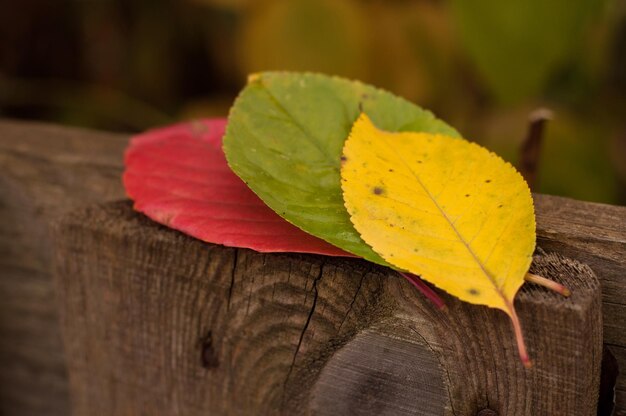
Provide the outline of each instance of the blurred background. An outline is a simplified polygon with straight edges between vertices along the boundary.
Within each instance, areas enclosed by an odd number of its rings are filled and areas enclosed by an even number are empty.
[[[0,0],[0,117],[42,120],[115,131],[134,132],[184,119],[227,115],[228,108],[250,72],[273,69],[310,70],[359,79],[389,90],[431,110],[459,130],[467,138],[478,142],[516,163],[520,144],[526,133],[529,112],[541,106],[553,109],[554,119],[548,123],[540,164],[538,191],[599,202],[626,204],[626,0],[361,0],[22,0],[18,2]]]

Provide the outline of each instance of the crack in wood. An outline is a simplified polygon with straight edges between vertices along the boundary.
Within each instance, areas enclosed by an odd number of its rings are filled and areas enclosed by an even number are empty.
[[[293,371],[296,361],[299,352],[306,332],[312,319],[312,317],[315,311],[317,304],[318,295],[319,295],[317,284],[321,280],[326,262],[324,260],[320,265],[318,274],[314,280],[312,285],[313,295],[313,300],[312,305],[300,335],[290,367],[287,373],[287,375],[283,384],[283,396],[281,401],[282,403],[281,408],[284,404],[285,394],[287,387],[287,385]]]
[[[358,295],[359,294],[362,287],[363,282],[365,278],[369,273],[370,272],[362,274],[362,275],[357,288],[350,304],[347,311],[344,316],[337,330],[337,334],[339,333],[346,319],[352,310],[354,304]]]
[[[2,167],[0,208],[7,219],[0,232],[4,295],[0,310],[6,324],[0,330],[0,339],[9,334],[29,349],[0,348],[5,376],[15,381],[3,392],[0,413],[18,397],[25,414],[67,415],[67,390],[76,398],[76,414],[89,414],[95,407],[103,414],[117,414],[122,407],[135,414],[250,414],[277,413],[281,392],[289,394],[285,404],[293,414],[305,413],[315,373],[339,344],[333,329],[345,318],[342,328],[353,330],[368,328],[374,313],[357,289],[351,306],[359,322],[342,316],[352,295],[342,291],[350,273],[342,269],[330,276],[327,264],[323,285],[310,286],[318,272],[318,257],[267,255],[245,251],[240,263],[231,249],[217,246],[207,253],[206,246],[154,224],[131,210],[130,202],[99,204],[125,196],[119,181],[127,136],[27,123],[0,122],[0,163]],[[404,317],[406,312],[419,314],[420,329],[438,351],[442,381],[453,380],[451,389],[437,393],[443,402],[454,396],[454,414],[477,414],[472,397],[489,388],[488,403],[501,414],[526,414],[535,408],[570,409],[550,414],[588,415],[593,396],[594,368],[597,339],[601,326],[594,305],[575,295],[567,301],[587,310],[587,317],[562,310],[537,291],[521,291],[518,302],[532,309],[527,315],[540,365],[549,370],[550,380],[518,372],[502,353],[491,359],[476,348],[508,353],[500,315],[450,302],[456,322],[472,323],[474,318],[488,319],[499,335],[501,345],[490,345],[480,325],[441,327],[425,319],[432,314],[419,300],[404,301],[388,309],[391,315]],[[603,281],[605,338],[620,366],[626,367],[624,334],[625,208],[534,194],[539,242],[547,249],[588,264]],[[286,318],[293,324],[270,329],[253,345],[229,343],[239,324],[259,325],[256,312],[289,305],[301,311],[295,316],[279,315],[281,326]],[[276,301],[254,308],[261,295],[249,306],[254,312],[246,320],[244,306],[251,278],[265,280],[276,277]],[[226,361],[213,369],[210,377],[202,375],[195,335],[213,328],[212,341],[206,343],[206,357],[209,364],[212,350]],[[68,367],[63,364],[57,312],[49,309],[40,297],[53,291],[50,270],[57,270],[57,289],[66,345]],[[219,279],[220,292],[207,283],[207,270],[188,268],[187,260],[201,257],[219,269],[209,279]],[[575,328],[584,326],[594,332],[587,337],[563,337],[567,330],[554,324],[556,319]],[[41,239],[42,227],[64,213],[54,229],[54,247]],[[617,376],[617,413],[622,414],[626,393],[626,377]],[[320,300],[305,298],[300,283],[305,275],[308,284],[304,291],[319,290]],[[390,288],[387,277],[373,273],[368,282]],[[597,289],[578,282],[578,294],[595,295]],[[92,338],[104,332],[109,340],[106,351]],[[393,397],[399,406],[412,406],[414,399]],[[35,366],[39,371],[26,377],[21,369]],[[224,308],[224,295],[231,310],[224,314],[212,308]],[[451,406],[442,407],[432,414],[451,414]],[[498,372],[487,380],[482,367]],[[89,187],[74,178],[89,175]],[[333,415],[337,403],[330,403],[325,414]],[[16,270],[34,264],[42,271]],[[173,279],[189,269],[188,280]],[[65,372],[69,371],[74,381],[68,388]],[[394,335],[395,328],[385,328],[383,336]],[[569,282],[577,282],[575,273],[564,277]],[[162,314],[163,303],[175,314]],[[259,368],[259,351],[267,368]],[[234,292],[238,272],[240,293]],[[332,260],[350,265],[353,260]],[[11,328],[24,328],[17,336]],[[554,348],[554,338],[564,345]],[[573,353],[555,355],[561,349]],[[287,285],[283,273],[288,266]],[[165,333],[172,342],[163,343]],[[133,400],[141,394],[146,400]],[[306,264],[313,265],[306,275]],[[169,377],[152,377],[160,373]]]
[[[232,294],[234,288],[235,282],[235,277],[238,259],[238,249],[235,248],[233,251],[233,265],[231,275],[230,283],[228,293],[227,307],[227,311],[229,311],[231,302]]]
[[[454,408],[453,400],[451,394],[449,386],[453,385],[452,384],[452,380],[450,376],[448,368],[440,364],[440,368],[442,368],[448,380],[448,385],[444,387],[448,394],[449,401],[451,410],[453,416],[458,416]],[[413,326],[408,326],[424,343],[427,348],[439,359],[440,353],[433,348],[428,342],[424,336],[416,330]]]
[[[249,315],[249,311],[251,302],[252,295],[254,284],[254,279],[255,275],[253,273],[250,277],[251,281],[249,284],[249,290],[247,299],[247,303],[245,316],[247,317]],[[265,259],[265,257],[262,258]]]

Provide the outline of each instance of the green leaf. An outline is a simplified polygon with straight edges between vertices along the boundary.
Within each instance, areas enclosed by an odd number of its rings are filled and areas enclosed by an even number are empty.
[[[438,133],[459,137],[456,131],[421,108],[389,93],[359,82],[315,74],[269,72],[251,76],[249,82],[232,107],[224,140],[224,149],[229,165],[267,205],[290,222],[310,233],[354,254],[376,263],[387,264],[360,237],[354,229],[344,206],[340,182],[340,159],[344,143],[362,108],[380,128],[393,132],[406,131]]]
[[[452,0],[451,5],[460,38],[478,70],[498,99],[505,102],[513,102],[540,93],[545,84],[558,68],[579,52],[584,33],[591,19],[603,6],[604,0],[534,0],[516,1],[484,0]]]

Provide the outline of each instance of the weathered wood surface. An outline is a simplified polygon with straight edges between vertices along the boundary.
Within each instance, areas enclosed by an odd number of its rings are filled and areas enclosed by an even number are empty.
[[[66,414],[67,404],[65,375],[49,269],[49,250],[54,244],[48,233],[48,223],[60,214],[93,201],[106,201],[123,195],[119,179],[122,152],[127,136],[29,123],[6,122],[0,122],[0,275],[0,364],[4,368],[0,380],[0,414]],[[536,195],[539,242],[542,247],[588,263],[602,281],[603,290],[604,339],[622,368],[626,367],[626,208],[570,200],[565,198]],[[624,369],[618,381],[618,414],[626,415],[626,378]]]
[[[57,243],[58,276],[71,386],[77,415],[146,414],[154,415],[253,414],[473,415],[486,408],[504,415],[596,415],[602,341],[599,282],[587,266],[552,255],[537,258],[532,270],[565,283],[574,291],[569,300],[540,288],[526,285],[516,300],[534,367],[527,371],[519,360],[510,321],[503,312],[464,303],[443,294],[449,310],[441,313],[405,280],[383,268],[356,259],[335,259],[312,255],[263,254],[202,243],[152,223],[132,211],[129,203],[121,202],[74,212],[60,222]]]
[[[120,198],[124,195],[119,179],[122,169],[121,153],[127,140],[126,136],[33,123],[0,121],[0,369],[0,415],[67,415],[69,410],[66,372],[61,345],[57,311],[50,271],[50,250],[54,245],[48,235],[48,223],[51,218],[72,208],[92,202]]]
[[[616,390],[617,416],[626,416],[626,207],[576,201],[571,199],[542,195],[535,195],[537,222],[538,244],[548,251],[556,252],[588,264],[600,279],[602,287],[604,334],[604,342],[617,360],[618,365],[622,370],[617,382]]]

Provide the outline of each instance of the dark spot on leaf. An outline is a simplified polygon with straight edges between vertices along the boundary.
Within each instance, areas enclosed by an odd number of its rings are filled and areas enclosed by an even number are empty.
[[[384,189],[381,187],[377,186],[372,189],[373,194],[378,195],[382,195],[384,193]]]
[[[469,194],[465,194],[465,197],[469,197],[471,195]]]
[[[342,155],[340,159],[343,163],[344,162],[348,160],[346,156],[344,155]]]
[[[500,204],[499,206],[498,204],[498,208],[502,208],[503,206],[503,204]]]
[[[491,179],[488,179],[484,182],[487,183],[491,183]]]
[[[476,296],[480,294],[480,291],[478,289],[474,288],[471,288],[467,290],[468,293],[473,296]]]
[[[389,226],[393,228],[394,227],[396,226],[392,223],[390,223]]]
[[[418,252],[419,250],[417,248],[413,248],[413,252]]]
[[[387,170],[390,172],[394,172],[394,170],[392,169]]]
[[[415,161],[419,164],[420,164],[423,162],[420,160]]]

